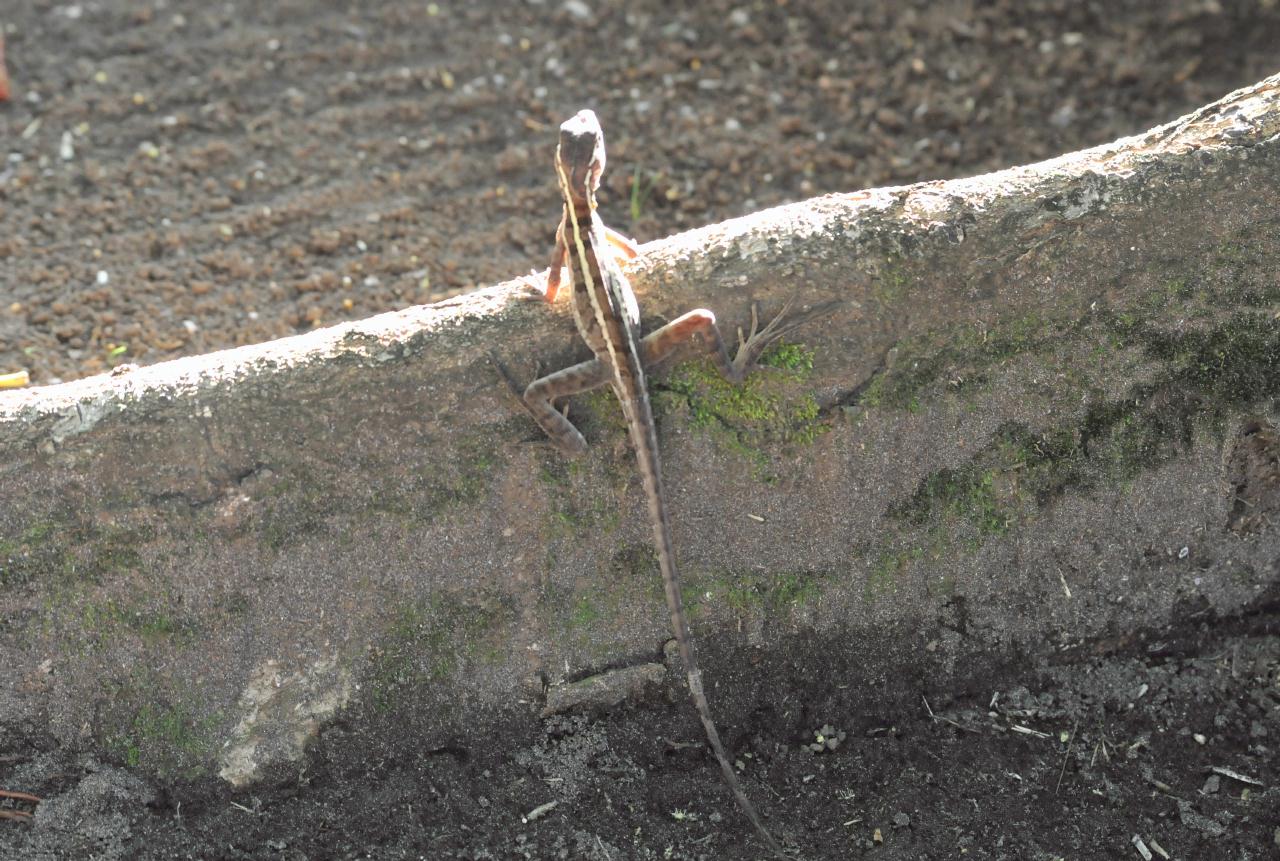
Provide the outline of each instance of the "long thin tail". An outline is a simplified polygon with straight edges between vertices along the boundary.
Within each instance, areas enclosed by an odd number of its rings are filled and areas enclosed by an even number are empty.
[[[639,468],[646,493],[672,626],[686,670],[690,694],[725,780],[732,792],[738,805],[747,816],[761,839],[778,858],[787,858],[781,847],[765,827],[745,791],[725,752],[704,691],[681,596],[679,576],[676,567],[670,526],[665,506],[655,427],[652,418],[650,405],[642,382],[631,401],[638,415],[630,417]]]

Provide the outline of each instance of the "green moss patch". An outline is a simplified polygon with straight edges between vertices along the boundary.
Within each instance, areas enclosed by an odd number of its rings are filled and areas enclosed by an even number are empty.
[[[24,527],[12,537],[0,537],[0,588],[35,583],[64,587],[81,582],[96,583],[115,575],[139,570],[144,566],[139,548],[153,538],[153,529],[142,527],[95,524],[77,515],[68,514],[63,518],[52,517]]]
[[[1051,350],[1062,333],[1060,326],[1037,314],[1027,314],[1008,320],[995,327],[964,325],[912,337],[899,344],[893,365],[875,376],[862,392],[859,403],[868,408],[902,409],[914,412],[919,410],[923,399],[945,385],[945,391],[952,393],[981,391],[989,382],[994,368],[1024,353],[1037,354]]]
[[[780,446],[802,446],[811,443],[830,426],[822,419],[816,398],[804,385],[812,374],[814,354],[799,345],[779,341],[764,353],[759,368],[738,387],[726,381],[710,360],[683,363],[656,387],[655,401],[663,414],[678,411],[686,413],[691,426],[710,432],[717,443],[743,456],[757,466],[757,475],[767,480],[772,477],[769,473],[770,452]]]
[[[361,459],[357,454],[342,452],[324,453],[331,458],[343,456],[345,461],[317,465],[304,461],[276,466],[271,480],[265,483],[261,498],[262,511],[248,527],[264,545],[277,551],[293,546],[324,530],[328,521],[335,516],[353,516],[359,519],[387,517],[413,525],[429,522],[458,507],[474,504],[486,497],[500,461],[496,436],[473,428],[455,442],[443,447],[424,442],[421,461],[390,473],[372,457],[368,469],[359,471],[362,481],[351,483],[352,470],[359,468]]]
[[[496,631],[512,619],[512,611],[495,598],[464,600],[454,596],[435,596],[413,601],[400,607],[381,637],[376,641],[367,681],[373,707],[386,711],[433,695],[432,687],[450,680],[467,665],[487,663],[501,658],[501,648]]]
[[[739,615],[764,614],[775,620],[784,618],[794,611],[815,604],[821,597],[824,580],[829,576],[826,572],[804,571],[751,572],[726,571],[717,573],[705,572],[694,572],[688,587],[696,604],[708,603],[712,606],[726,606]]]
[[[99,734],[105,748],[127,765],[169,779],[191,779],[207,774],[220,745],[218,729],[223,719],[221,714],[206,712],[169,689],[158,677],[148,671],[138,671],[113,685],[112,694],[105,704],[99,724]]]

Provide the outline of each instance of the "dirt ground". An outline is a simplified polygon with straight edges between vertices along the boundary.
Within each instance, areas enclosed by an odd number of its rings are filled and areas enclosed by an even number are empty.
[[[1179,629],[1089,645],[1052,666],[1005,668],[958,692],[921,689],[919,701],[876,705],[820,676],[765,693],[749,724],[729,728],[728,743],[743,764],[747,787],[773,830],[802,859],[1130,859],[1142,857],[1137,840],[1157,859],[1273,859],[1280,846],[1280,809],[1275,782],[1280,770],[1280,595],[1268,606],[1242,620],[1190,619]],[[685,698],[673,689],[668,699],[632,707],[603,718],[506,719],[453,744],[427,749],[375,712],[357,713],[326,731],[305,764],[253,790],[232,794],[211,778],[159,788],[117,767],[60,750],[32,726],[0,734],[0,780],[49,797],[26,823],[0,821],[0,857],[8,859],[96,858],[307,859],[745,859],[766,857],[722,785]],[[814,753],[804,719],[817,730],[827,723],[846,736],[834,750]],[[788,697],[803,704],[801,719],[781,720],[774,707]],[[794,649],[820,661],[822,643]],[[751,684],[713,666],[735,688]]]
[[[14,93],[0,113],[6,160],[0,167],[0,373],[27,368],[35,385],[97,373],[119,362],[147,363],[262,340],[437,298],[546,266],[558,209],[550,160],[557,123],[585,105],[599,113],[610,143],[603,211],[607,222],[643,241],[815,194],[975,174],[1056,155],[1147,129],[1276,71],[1280,5],[1271,0],[1082,3],[1050,2],[835,3],[763,2],[697,4],[570,2],[490,3],[168,2],[8,0],[0,12]]]
[[[8,0],[0,11],[14,96],[0,110],[0,373],[27,368],[36,385],[257,341],[439,298],[545,266],[559,209],[550,165],[556,124],[585,105],[598,111],[610,142],[602,210],[607,222],[644,240],[820,193],[984,173],[1137,133],[1277,71],[1280,7],[1276,0],[798,3],[524,2],[165,2]],[[804,858],[1183,859],[1260,859],[1280,856],[1280,594],[1236,620],[1191,614],[1175,627],[1085,646],[1051,666],[999,665],[961,690],[920,690],[920,701],[885,703],[839,691],[832,677],[792,679],[786,696],[803,708],[724,727],[752,795],[778,834]],[[208,777],[166,787],[56,746],[38,726],[0,725],[0,789],[31,791],[47,801],[0,800],[0,813],[35,812],[33,819],[0,818],[0,858],[763,858],[722,785],[687,703],[675,689],[668,698],[595,718],[533,720],[526,711],[496,716],[485,738],[427,750],[361,712],[329,729],[301,769],[238,795]],[[802,748],[825,723],[847,735],[837,749],[819,754]],[[745,674],[722,681],[721,701]]]

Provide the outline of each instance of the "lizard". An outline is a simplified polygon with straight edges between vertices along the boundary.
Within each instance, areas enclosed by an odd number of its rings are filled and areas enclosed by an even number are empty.
[[[587,450],[586,439],[553,402],[560,398],[610,385],[620,402],[632,442],[647,503],[673,632],[684,664],[690,694],[725,781],[761,839],[780,858],[787,857],[762,822],[725,753],[705,692],[683,603],[663,485],[656,430],[644,370],[699,344],[727,380],[739,385],[768,345],[824,308],[783,324],[790,302],[762,330],[753,304],[751,331],[731,361],[713,313],[704,309],[690,311],[642,338],[637,300],[618,258],[634,258],[639,252],[631,241],[605,226],[597,211],[596,193],[606,162],[603,133],[594,112],[585,109],[561,125],[554,164],[564,205],[552,259],[541,295],[549,304],[558,297],[565,263],[571,274],[575,323],[594,358],[533,381],[523,392],[500,364],[495,364],[514,394],[555,445],[571,457]]]

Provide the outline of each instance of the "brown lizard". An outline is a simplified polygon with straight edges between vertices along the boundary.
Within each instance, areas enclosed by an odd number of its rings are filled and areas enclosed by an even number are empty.
[[[555,444],[569,455],[581,453],[588,447],[582,435],[554,405],[554,400],[610,384],[620,401],[636,454],[650,515],[673,630],[685,666],[690,693],[725,780],[738,803],[762,839],[778,857],[786,857],[757,814],[726,755],[706,699],[682,600],[663,488],[657,439],[644,370],[698,343],[729,381],[740,384],[768,344],[816,314],[812,312],[783,325],[784,310],[760,331],[755,306],[752,310],[752,331],[731,361],[712,312],[701,309],[688,312],[642,339],[636,298],[616,256],[635,257],[634,244],[605,226],[596,211],[596,193],[605,164],[604,136],[594,113],[585,109],[561,125],[555,163],[565,207],[543,296],[553,302],[561,284],[561,269],[567,262],[572,279],[576,325],[594,358],[534,381],[521,395],[522,403]],[[519,389],[499,364],[499,370],[518,396]]]

